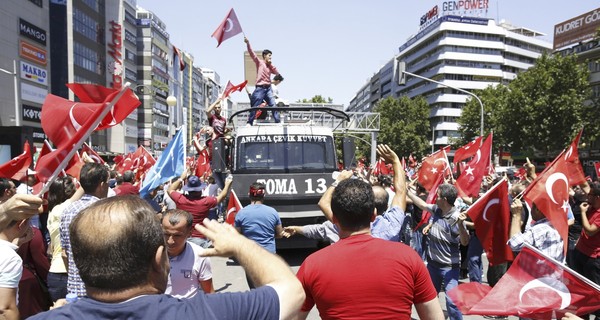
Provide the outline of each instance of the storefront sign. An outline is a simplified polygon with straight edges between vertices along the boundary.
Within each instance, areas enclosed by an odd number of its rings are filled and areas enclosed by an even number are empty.
[[[46,86],[48,85],[48,79],[47,70],[37,67],[36,66],[23,61],[21,61],[20,64],[21,68],[20,69],[20,74],[21,78],[30,81]]]
[[[600,26],[600,7],[598,9],[588,12],[579,16],[555,25],[554,30],[554,49],[556,49],[584,41],[594,38],[596,31]]]
[[[46,46],[46,31],[32,24],[21,18],[19,20],[19,28],[20,34],[45,46]]]
[[[45,66],[47,63],[47,54],[46,50],[42,49],[23,41],[20,41],[20,56],[29,60],[40,64]]]
[[[26,121],[41,123],[41,108],[24,104],[22,106],[22,119]]]
[[[48,93],[47,90],[39,87],[22,82],[21,85],[21,99],[24,100],[29,101],[40,104],[44,104],[43,103]]]

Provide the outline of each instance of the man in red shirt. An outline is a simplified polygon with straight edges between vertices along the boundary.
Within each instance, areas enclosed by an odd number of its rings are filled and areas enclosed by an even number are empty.
[[[374,194],[371,185],[359,179],[347,179],[340,182],[335,188],[331,201],[331,207],[333,214],[333,222],[339,229],[340,241],[309,256],[299,268],[297,275],[305,290],[306,299],[301,309],[300,318],[304,318],[316,303],[321,319],[410,319],[414,303],[420,319],[445,319],[437,298],[437,294],[427,270],[421,259],[413,249],[401,243],[374,238],[370,233],[370,224],[376,217]]]
[[[581,235],[576,245],[574,255],[574,264],[573,269],[595,283],[600,285],[600,193],[600,182],[590,183],[587,202],[583,202],[580,206],[581,210],[581,218],[582,230]]]
[[[217,197],[209,196],[203,196],[203,191],[207,184],[203,183],[198,176],[192,175],[187,179],[187,183],[182,190],[188,194],[179,193],[178,191],[189,172],[186,169],[180,178],[171,184],[167,190],[168,195],[175,203],[177,209],[185,210],[193,215],[193,225],[202,224],[203,219],[208,218],[209,210],[225,199],[231,186],[233,180],[231,176],[227,177],[224,187]],[[205,236],[193,228],[191,237],[187,240],[204,248],[207,248],[212,244]]]
[[[135,175],[133,171],[129,170],[124,172],[122,177],[123,179],[123,183],[117,186],[114,190],[117,196],[132,195],[139,195],[139,187],[133,183],[135,183]]]

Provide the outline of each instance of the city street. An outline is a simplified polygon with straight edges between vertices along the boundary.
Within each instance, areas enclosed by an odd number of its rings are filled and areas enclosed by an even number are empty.
[[[248,290],[244,271],[238,264],[231,259],[216,257],[211,258],[213,273],[213,281],[214,287],[217,292],[235,292]],[[297,271],[303,260],[315,250],[308,249],[289,249],[277,251],[287,262],[291,266],[292,270]],[[312,320],[320,319],[318,312],[315,307],[309,314],[307,319]],[[464,319],[483,319],[483,316],[464,316]],[[487,261],[484,254],[484,275],[487,270]],[[418,319],[417,314],[413,307],[412,319]],[[446,300],[443,291],[440,295],[441,302]],[[445,301],[441,306],[445,312]],[[518,317],[509,317],[510,320],[518,319]]]

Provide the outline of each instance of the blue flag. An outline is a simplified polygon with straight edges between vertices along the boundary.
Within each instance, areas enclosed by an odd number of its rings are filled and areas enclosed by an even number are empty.
[[[154,189],[174,177],[180,176],[183,172],[185,168],[186,149],[185,136],[185,127],[181,127],[160,156],[155,164],[147,173],[140,190],[140,196],[143,198]]]

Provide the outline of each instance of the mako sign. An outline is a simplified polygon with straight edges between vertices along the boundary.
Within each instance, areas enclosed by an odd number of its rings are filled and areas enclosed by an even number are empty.
[[[34,65],[28,63],[21,60],[20,65],[20,74],[21,78],[30,81],[46,86],[48,85],[48,78],[47,71]]]

